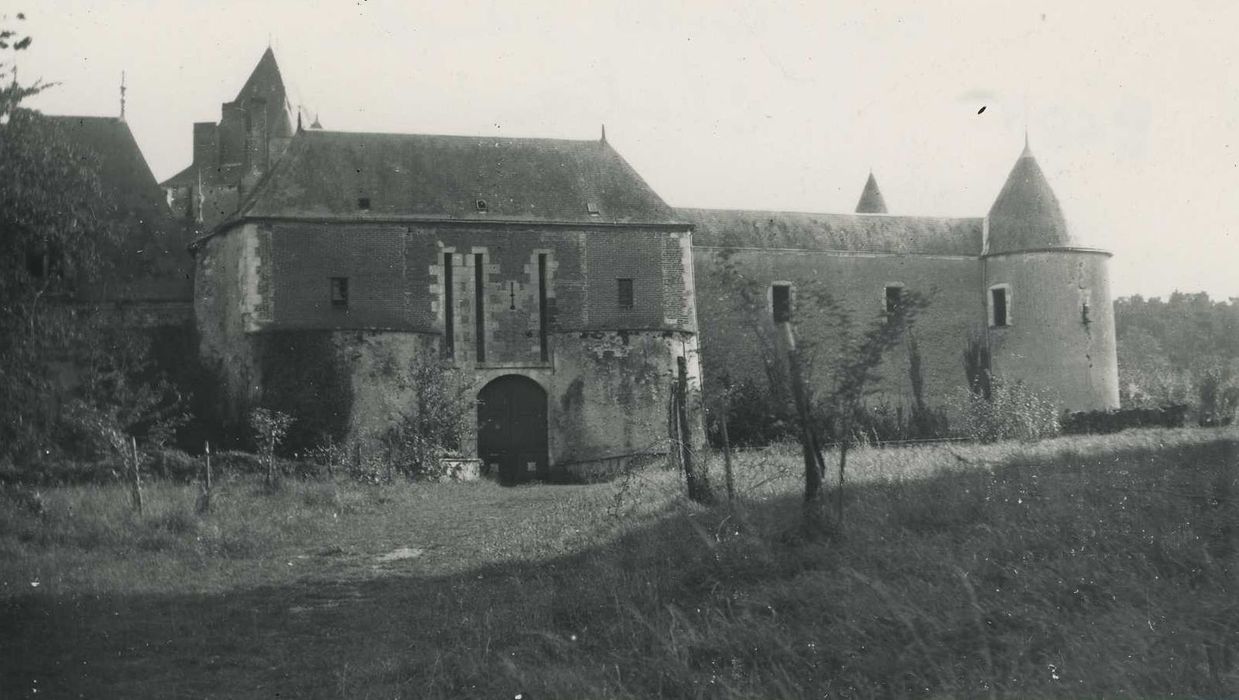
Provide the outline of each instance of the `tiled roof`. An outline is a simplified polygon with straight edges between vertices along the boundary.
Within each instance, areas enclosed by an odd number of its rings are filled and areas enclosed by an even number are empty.
[[[989,212],[987,252],[993,253],[1072,246],[1072,239],[1060,206],[1035,158],[1027,145],[1017,161]]]
[[[695,225],[694,245],[911,254],[963,255],[974,256],[981,254],[982,219],[878,215],[870,214],[833,214],[743,210],[677,209],[679,216]]]
[[[192,260],[186,250],[192,233],[171,215],[163,194],[125,121],[108,117],[47,116],[72,144],[98,156],[99,177],[104,191],[116,208],[115,217],[126,226],[126,233],[116,257],[116,275],[106,292],[109,297],[152,299],[192,299]]]
[[[264,217],[376,219],[407,218],[502,221],[658,224],[676,223],[678,217],[607,142],[458,136],[357,133],[311,130],[298,133],[285,155],[242,207],[239,216]],[[368,200],[368,209],[358,205],[362,198]]]

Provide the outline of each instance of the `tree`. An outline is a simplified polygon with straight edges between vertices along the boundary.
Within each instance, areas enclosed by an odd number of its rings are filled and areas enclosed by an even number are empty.
[[[862,313],[837,299],[820,279],[801,280],[794,295],[789,294],[790,313],[772,318],[767,300],[767,284],[748,275],[733,248],[720,248],[710,271],[720,287],[724,289],[736,315],[756,340],[772,395],[783,398],[783,406],[794,418],[797,436],[803,451],[806,513],[813,518],[823,499],[822,486],[825,480],[824,435],[830,435],[839,446],[838,479],[836,494],[836,519],[841,523],[848,450],[855,444],[857,418],[864,414],[864,401],[874,383],[880,379],[880,367],[887,352],[898,345],[926,302],[920,295],[905,292],[893,307],[866,319]],[[806,329],[829,332],[801,332]]]
[[[142,340],[109,326],[96,304],[87,303],[78,292],[89,284],[109,278],[110,252],[120,241],[125,229],[115,200],[100,182],[98,156],[73,144],[54,121],[21,106],[25,99],[52,87],[40,81],[21,86],[16,77],[16,57],[32,43],[20,28],[26,17],[20,13],[14,17],[0,16],[0,104],[0,388],[5,398],[0,404],[0,459],[32,460],[84,431],[98,443],[126,455],[121,436],[162,439],[183,417],[177,395],[152,372]]]
[[[470,385],[460,369],[449,363],[417,358],[410,362],[406,372],[393,372],[391,381],[400,389],[410,392],[415,398],[415,404],[400,416],[400,420],[379,438],[385,449],[388,464],[410,477],[440,477],[446,473],[444,459],[459,454],[470,427],[470,417],[476,407]]]
[[[282,443],[290,427],[294,421],[293,417],[285,413],[265,408],[257,408],[250,413],[250,424],[256,444],[261,451],[266,464],[265,486],[270,489],[276,485],[274,462],[276,448]]]

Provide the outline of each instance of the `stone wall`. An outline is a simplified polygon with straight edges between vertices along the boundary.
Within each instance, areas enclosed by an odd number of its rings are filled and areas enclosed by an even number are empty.
[[[802,340],[818,347],[816,382],[825,387],[831,358],[836,352],[837,331],[800,291],[817,282],[848,311],[854,323],[861,328],[884,318],[886,285],[902,285],[905,292],[919,295],[928,303],[915,320],[913,331],[921,357],[925,400],[931,408],[942,407],[950,394],[967,386],[961,357],[970,338],[981,337],[984,327],[979,259],[962,256],[915,256],[814,251],[741,249],[732,254],[732,264],[765,296],[764,308],[755,316],[739,311],[737,291],[720,285],[718,249],[698,248],[695,252],[695,276],[702,355],[709,386],[726,374],[737,382],[749,377],[760,386],[768,386],[764,363],[772,357],[773,348],[759,338],[773,338],[774,330],[769,291],[773,282],[790,283],[800,319],[797,330]],[[908,410],[913,404],[907,340],[887,354],[881,368],[881,378],[870,401]]]
[[[1066,410],[1092,410],[1118,407],[1118,373],[1113,311],[1107,271],[1109,254],[1097,251],[1063,249],[990,256],[984,260],[986,288],[1000,284],[1009,284],[1009,326],[988,328],[995,375],[1011,380],[1021,380],[1050,394]]]

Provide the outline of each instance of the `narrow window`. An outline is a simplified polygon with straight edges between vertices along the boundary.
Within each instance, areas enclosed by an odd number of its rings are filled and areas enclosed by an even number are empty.
[[[347,277],[332,277],[330,280],[330,299],[332,307],[339,308],[347,308],[349,303],[349,281]]]
[[[42,251],[36,252],[28,251],[26,254],[26,269],[29,276],[36,279],[41,279],[47,274],[47,257]]]
[[[785,323],[791,321],[792,314],[791,295],[791,285],[787,284],[772,284],[772,307],[773,319],[775,323]]]
[[[357,208],[360,210],[367,211],[371,209],[371,201],[369,197],[360,197],[357,201]]]
[[[478,363],[485,362],[485,320],[484,316],[485,310],[484,295],[485,291],[484,280],[484,255],[480,253],[474,253],[475,279],[475,323],[476,345],[476,358]]]
[[[884,306],[885,312],[888,316],[893,315],[898,311],[903,301],[903,285],[888,285],[885,287]]]
[[[444,329],[445,345],[444,345],[446,357],[454,359],[454,312],[453,265],[454,253],[444,253],[443,258],[444,313],[445,323]]]
[[[634,289],[633,284],[634,280],[631,278],[617,278],[617,296],[618,308],[624,310],[632,310],[634,307]]]
[[[1090,324],[1091,320],[1090,316],[1091,306],[1091,297],[1089,289],[1080,289],[1079,293],[1080,297],[1081,317],[1081,322],[1086,326]]]
[[[998,327],[1005,327],[1009,325],[1009,287],[1005,285],[992,287],[990,291],[991,297],[990,301],[991,313],[991,326]]]
[[[547,254],[538,254],[538,280],[539,302],[539,325],[540,359],[544,363],[549,361],[548,337],[547,329],[548,321],[548,301],[546,285],[547,273]]]

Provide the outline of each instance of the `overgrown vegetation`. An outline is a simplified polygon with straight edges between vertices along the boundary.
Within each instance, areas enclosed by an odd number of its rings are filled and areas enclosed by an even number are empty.
[[[1191,405],[1191,418],[1200,425],[1225,425],[1233,421],[1239,402],[1239,309],[1234,300],[1212,301],[1206,293],[1189,294],[1177,292],[1165,300],[1135,296],[1115,300],[1115,321],[1117,338],[1121,401],[1125,408],[1149,408],[1179,404]]]
[[[808,539],[800,535],[800,448],[793,446],[737,455],[737,503],[706,508],[686,503],[678,475],[662,468],[639,471],[625,484],[504,489],[492,484],[398,484],[381,489],[352,482],[294,479],[273,496],[263,492],[256,477],[222,477],[213,514],[195,514],[192,487],[153,482],[145,516],[133,514],[120,487],[55,489],[39,496],[5,489],[0,510],[0,628],[0,693],[22,695],[36,679],[42,695],[193,695],[269,691],[292,695],[459,697],[969,697],[1232,696],[1239,693],[1239,602],[1233,591],[1239,521],[1235,431],[1133,431],[1114,436],[1061,438],[1035,443],[853,450],[846,538]],[[125,640],[125,664],[115,664],[117,640]]]
[[[436,479],[447,475],[445,459],[459,456],[469,428],[470,413],[475,409],[471,387],[460,369],[449,363],[418,359],[411,362],[406,371],[393,373],[392,382],[416,396],[416,403],[380,438],[385,452],[384,458],[397,472],[412,477]]]
[[[920,356],[911,329],[918,313],[928,304],[919,294],[903,293],[888,301],[883,313],[867,313],[837,300],[823,280],[802,280],[794,290],[785,287],[784,298],[776,298],[776,288],[750,275],[733,248],[719,248],[709,272],[727,292],[734,311],[759,347],[773,406],[793,429],[803,452],[806,514],[812,522],[816,503],[820,501],[827,469],[822,452],[828,440],[838,445],[835,521],[841,525],[848,450],[869,426],[866,399],[881,380],[880,368],[888,352],[907,337],[910,358],[909,375],[916,388],[913,413],[920,416],[920,422],[928,424],[929,411],[921,387]]]
[[[994,442],[1000,440],[1033,440],[1055,435],[1060,430],[1058,408],[1053,401],[1023,382],[1009,382],[998,377],[989,377],[985,384],[988,389],[988,395],[962,390],[950,398],[956,416],[955,429],[962,436],[981,442]]]
[[[0,229],[0,387],[0,462],[36,469],[51,460],[125,453],[134,439],[158,448],[187,420],[183,398],[152,364],[148,338],[118,328],[98,301],[98,289],[105,288],[117,245],[127,227],[133,223],[100,181],[98,156],[75,146],[53,121],[20,106],[23,100],[51,86],[40,82],[22,85],[16,79],[15,57],[32,42],[21,30],[24,15],[0,16]]]

